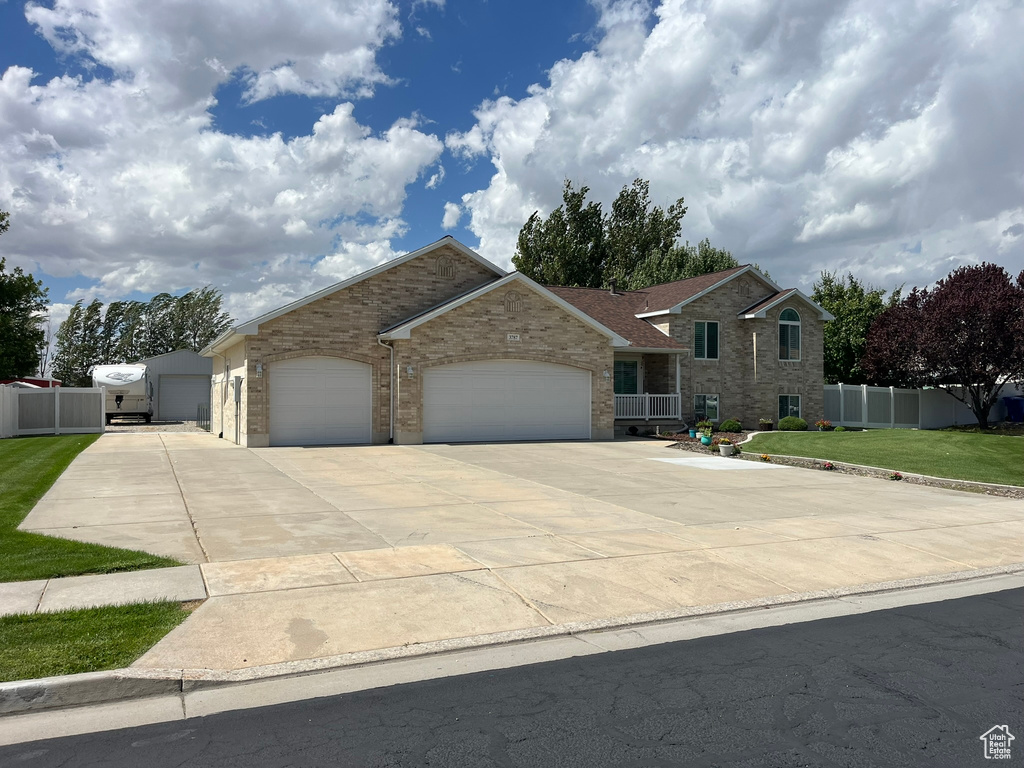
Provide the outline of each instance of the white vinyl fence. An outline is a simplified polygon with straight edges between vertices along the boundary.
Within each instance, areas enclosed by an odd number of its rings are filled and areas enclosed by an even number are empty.
[[[0,438],[30,435],[90,433],[101,433],[105,431],[105,390],[101,388],[77,388],[63,387],[32,389],[7,386],[0,386]]]
[[[906,389],[837,384],[824,386],[824,417],[835,426],[879,428],[933,429],[956,425],[976,423],[976,418],[969,408],[941,389]],[[1000,398],[1020,394],[1019,388],[1009,384],[1002,389],[990,415],[990,423],[1005,418],[1005,407]]]

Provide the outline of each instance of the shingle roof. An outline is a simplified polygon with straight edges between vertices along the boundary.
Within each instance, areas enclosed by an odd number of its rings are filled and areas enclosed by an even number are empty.
[[[642,302],[636,313],[664,311],[712,287],[718,283],[747,268],[749,264],[678,281],[652,286],[637,292],[645,294],[646,306]]]
[[[561,298],[628,340],[634,347],[658,349],[687,349],[645,320],[635,317],[636,313],[644,311],[645,296],[643,291],[639,291],[611,294],[608,290],[598,289],[552,286],[546,288]]]

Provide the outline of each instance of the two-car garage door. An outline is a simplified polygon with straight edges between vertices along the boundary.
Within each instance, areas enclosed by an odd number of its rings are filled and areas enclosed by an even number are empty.
[[[371,443],[372,378],[370,365],[346,359],[316,356],[300,358],[273,363],[270,367],[270,442],[271,446],[354,444]]]
[[[424,378],[423,405],[423,442],[459,442],[570,439],[589,439],[591,432],[591,373],[587,371],[567,366],[520,360],[497,360],[455,364],[427,369]]]
[[[573,439],[590,439],[591,430],[591,372],[567,366],[520,360],[497,360],[455,364],[426,369],[423,380],[423,442],[458,442]],[[354,361],[330,357],[306,357],[274,363],[270,367],[270,442],[271,446],[371,443],[372,383],[371,366]]]

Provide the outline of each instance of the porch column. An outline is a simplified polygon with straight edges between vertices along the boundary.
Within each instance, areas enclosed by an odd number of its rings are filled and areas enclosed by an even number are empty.
[[[681,365],[680,358],[680,353],[675,353],[675,365],[676,401],[676,419],[682,419],[681,393],[681,382],[680,369]]]

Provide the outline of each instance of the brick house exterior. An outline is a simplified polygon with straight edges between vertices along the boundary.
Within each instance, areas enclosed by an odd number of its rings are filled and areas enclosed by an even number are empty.
[[[784,292],[750,267],[630,293],[542,287],[518,273],[508,274],[449,237],[227,331],[203,351],[214,363],[211,399],[212,431],[246,446],[356,442],[415,444],[431,439],[542,439],[556,435],[609,440],[615,432],[617,361],[634,359],[642,370],[644,391],[681,394],[684,421],[693,393],[717,393],[720,415],[750,422],[775,412],[769,406],[778,394],[799,395],[804,417],[819,417],[823,396],[821,326],[825,313],[798,292]],[[794,362],[777,360],[779,314],[795,307],[801,316],[802,359]],[[696,320],[719,322],[720,353],[716,361],[693,357],[693,325]],[[483,424],[459,438],[457,425],[439,426],[442,411],[450,423],[459,412]],[[281,420],[293,412],[308,423],[309,434],[292,432]],[[348,419],[347,437],[334,436],[319,423]],[[563,410],[576,420],[558,433]],[[359,398],[345,400],[344,386],[359,388]],[[476,402],[492,404],[494,422],[489,428],[487,407]],[[322,414],[304,401],[324,403]],[[552,392],[552,403],[544,405],[546,387]]]

